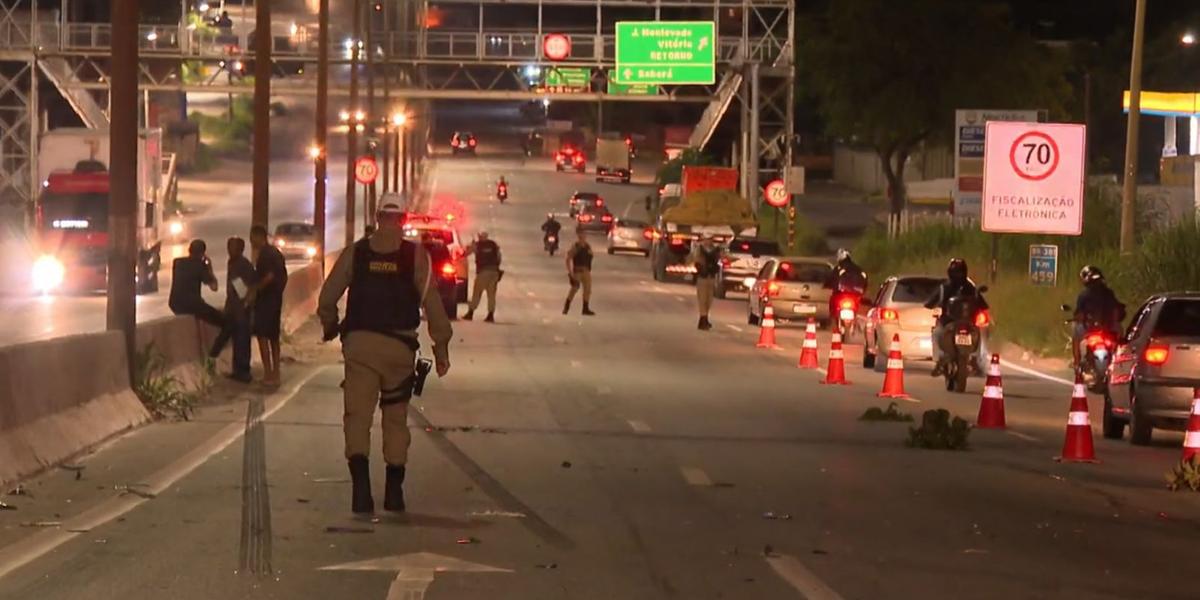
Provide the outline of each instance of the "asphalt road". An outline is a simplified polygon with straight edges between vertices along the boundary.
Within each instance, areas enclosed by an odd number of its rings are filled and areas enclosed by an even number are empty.
[[[485,227],[505,250],[497,324],[457,322],[450,376],[431,383],[413,410],[408,516],[358,520],[349,515],[347,474],[341,455],[340,369],[336,347],[315,345],[312,328],[294,337],[282,392],[264,399],[249,391],[206,409],[194,421],[147,426],[85,459],[82,472],[59,470],[29,483],[26,494],[4,498],[18,510],[0,512],[0,599],[201,598],[527,599],[534,598],[863,598],[1196,598],[1189,562],[1200,528],[1200,502],[1193,494],[1165,492],[1160,477],[1178,457],[1180,435],[1156,435],[1157,445],[1145,448],[1096,438],[1100,464],[1054,463],[1061,446],[1070,390],[1059,382],[1005,372],[1009,432],[973,431],[968,453],[905,449],[906,425],[859,422],[865,408],[887,404],[875,397],[883,377],[857,367],[859,347],[848,349],[850,386],[819,386],[820,374],[796,369],[801,332],[781,329],[781,350],[756,350],[742,300],[718,301],[713,332],[697,332],[691,287],[652,282],[645,258],[606,255],[597,235],[595,317],[559,314],[567,287],[562,257],[542,253],[538,225],[548,210],[562,210],[572,189],[600,189],[617,213],[636,205],[646,188],[593,183],[587,176],[554,173],[546,162],[483,157],[438,162],[435,196],[467,207],[464,235]],[[950,395],[917,364],[909,364],[907,413],[942,407],[974,420],[982,382],[973,379],[966,395]],[[490,184],[502,172],[510,181],[511,202],[500,207],[491,198]],[[382,491],[380,458],[375,454],[376,490]],[[1093,397],[1090,410],[1098,428],[1100,403]]]

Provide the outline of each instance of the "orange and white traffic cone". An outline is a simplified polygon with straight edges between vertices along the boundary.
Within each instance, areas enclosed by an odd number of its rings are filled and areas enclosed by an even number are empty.
[[[768,303],[764,310],[760,330],[760,335],[756,347],[773,349],[778,348],[776,341],[775,323],[773,307]]]
[[[811,317],[807,323],[801,354],[799,358],[798,367],[804,369],[814,369],[819,368],[818,347],[816,335],[816,323]]]
[[[882,398],[909,398],[904,389],[903,375],[904,371],[900,339],[898,334],[894,334],[889,351],[885,378],[881,392],[876,395]]]
[[[1200,453],[1200,387],[1194,389],[1194,397],[1190,416],[1183,446],[1183,454],[1182,458],[1185,462]]]
[[[1093,444],[1093,437],[1088,410],[1086,391],[1081,372],[1076,372],[1064,444],[1061,456],[1055,460],[1070,462],[1098,462],[1095,456]]]
[[[1002,380],[998,354],[993,354],[988,370],[980,407],[975,427],[982,429],[1006,429],[1006,424]]]
[[[841,334],[839,328],[835,325],[832,335],[831,346],[826,374],[826,378],[820,382],[823,384],[829,384],[848,385],[845,375],[844,358]]]

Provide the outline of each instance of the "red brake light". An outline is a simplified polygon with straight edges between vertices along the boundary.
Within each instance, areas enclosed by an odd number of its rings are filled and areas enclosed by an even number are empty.
[[[778,283],[774,281],[769,281],[767,287],[767,291],[768,295],[773,297],[779,295],[781,289]]]
[[[1159,366],[1164,365],[1169,356],[1169,349],[1166,345],[1158,344],[1152,344],[1145,349],[1143,357],[1145,361],[1150,365]]]
[[[1085,339],[1086,346],[1090,349],[1100,346],[1105,346],[1109,345],[1109,340],[1103,333],[1094,333],[1087,336]]]
[[[850,299],[844,299],[839,302],[839,308],[843,310],[853,310],[856,308],[854,300]]]
[[[472,147],[476,146],[476,140],[473,138],[472,138],[468,140],[468,145]]]
[[[727,268],[731,266],[731,260],[727,257],[723,257],[720,262],[721,262],[722,267]]]
[[[595,202],[596,207],[601,207],[605,205],[604,201],[600,198],[597,198]]]
[[[881,311],[882,320],[887,321],[893,322],[898,321],[899,316],[897,311],[893,309],[886,309],[886,308]]]
[[[578,154],[577,154],[575,155],[574,156],[574,162],[579,163],[583,162],[583,156]]]
[[[441,271],[442,275],[446,277],[450,277],[456,275],[456,268],[452,263],[448,262],[443,264]]]
[[[651,240],[655,238],[655,232],[651,229],[648,228],[643,231],[643,237],[647,240]]]
[[[981,328],[990,325],[990,314],[988,310],[981,310],[976,313],[974,322],[975,326]]]
[[[612,222],[613,218],[611,215],[606,214],[601,217],[601,221],[607,223]]]

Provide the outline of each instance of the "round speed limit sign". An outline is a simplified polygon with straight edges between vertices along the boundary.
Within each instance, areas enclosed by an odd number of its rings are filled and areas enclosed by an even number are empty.
[[[778,208],[784,207],[789,203],[790,197],[785,182],[781,179],[777,179],[768,183],[764,190],[764,200],[771,206]]]
[[[1009,154],[1010,163],[1016,175],[1024,179],[1032,181],[1041,181],[1053,175],[1059,165],[1060,155],[1058,146],[1054,139],[1048,135],[1038,131],[1030,131],[1020,136],[1013,142]]]
[[[363,185],[368,185],[374,182],[377,178],[379,174],[379,168],[378,164],[374,158],[369,156],[363,156],[356,160],[354,172],[356,180]]]

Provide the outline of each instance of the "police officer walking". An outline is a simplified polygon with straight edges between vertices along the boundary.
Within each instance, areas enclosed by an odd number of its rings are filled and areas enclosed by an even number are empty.
[[[370,434],[376,406],[382,406],[383,454],[387,465],[384,509],[396,512],[405,511],[403,490],[410,438],[407,422],[408,405],[416,380],[417,328],[424,308],[439,377],[446,375],[450,368],[448,345],[453,333],[435,284],[429,257],[421,245],[404,239],[399,225],[404,214],[396,204],[385,204],[378,213],[378,229],[368,238],[359,241],[341,253],[320,292],[318,312],[327,342],[340,335],[345,362],[344,415],[345,452],[352,480],[352,510],[356,513],[374,512],[369,470]],[[337,302],[349,290],[345,319],[339,323]]]
[[[581,287],[583,291],[583,315],[591,316],[596,314],[590,309],[590,302],[592,286],[591,270],[594,254],[586,236],[586,231],[579,227],[577,231],[578,239],[566,254],[566,267],[570,284],[570,290],[564,304],[563,314],[568,314],[574,297]]]
[[[485,322],[494,322],[497,288],[502,273],[500,269],[501,259],[501,252],[497,243],[489,238],[488,232],[482,231],[478,233],[478,238],[467,250],[465,255],[475,254],[476,277],[472,298],[469,304],[468,311],[462,318],[471,321],[485,291],[487,292],[488,311]]]
[[[700,243],[695,245],[688,260],[696,267],[696,288],[699,316],[698,330],[710,330],[712,326],[709,316],[715,289],[715,278],[719,269],[719,264],[722,253],[722,249],[715,244],[714,235],[706,234]]]

